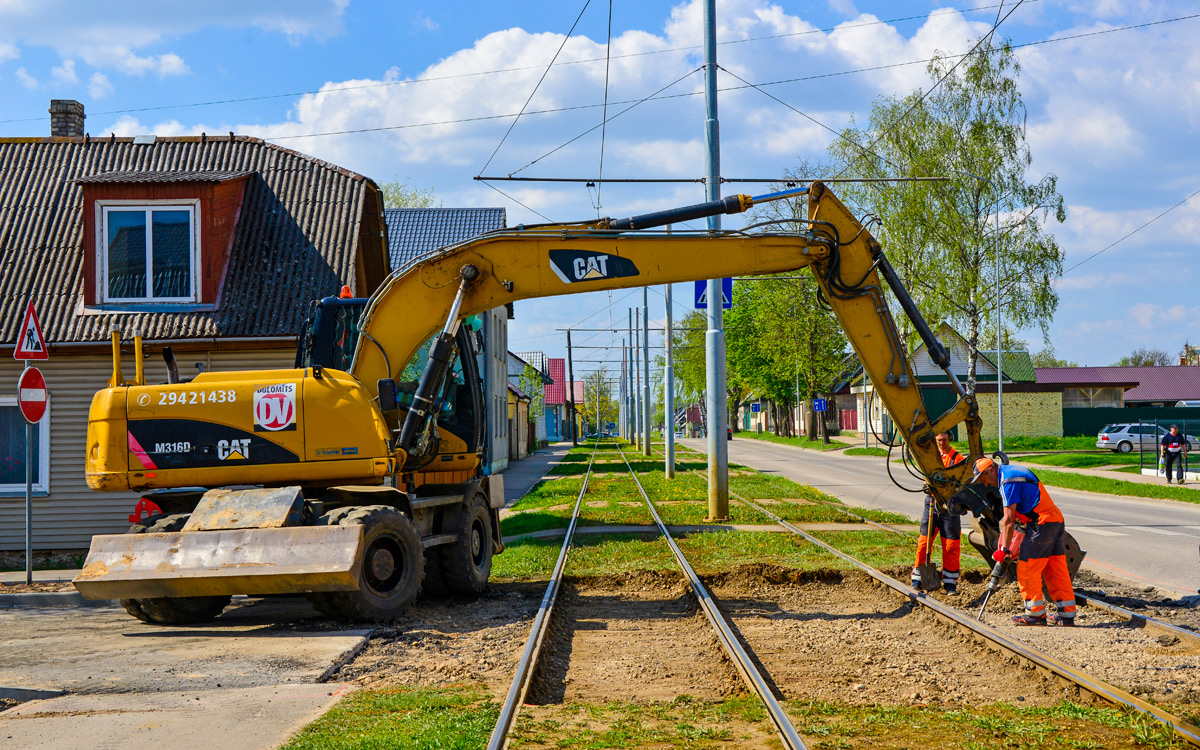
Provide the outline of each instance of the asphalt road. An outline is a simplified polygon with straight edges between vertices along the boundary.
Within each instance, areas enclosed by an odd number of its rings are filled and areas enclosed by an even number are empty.
[[[1072,491],[1050,486],[1049,492],[1066,517],[1067,528],[1087,553],[1084,566],[1102,574],[1144,586],[1154,585],[1171,596],[1195,595],[1200,584],[1200,505]],[[818,488],[852,505],[888,510],[919,518],[923,495],[899,490],[888,477],[884,458],[846,456],[838,452],[824,453],[756,440],[736,438],[729,443],[729,461],[781,475]],[[892,472],[905,486],[918,486],[902,465],[894,462]],[[679,442],[701,452],[706,451],[704,440],[684,440]]]

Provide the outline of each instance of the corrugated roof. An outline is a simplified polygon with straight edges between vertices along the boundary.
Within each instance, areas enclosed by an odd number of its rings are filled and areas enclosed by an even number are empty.
[[[552,382],[546,385],[544,389],[544,399],[546,404],[551,405],[564,404],[566,393],[566,367],[564,358],[548,358],[548,374]]]
[[[1015,383],[1030,383],[1037,382],[1037,375],[1028,351],[1021,350],[1005,351],[1002,356],[1002,368],[1005,377]],[[986,351],[981,349],[978,354],[985,358],[995,367],[996,350]]]
[[[1125,401],[1171,401],[1200,399],[1200,366],[1175,365],[1171,366],[1120,367],[1036,368],[1038,382],[1058,384],[1065,386],[1085,386],[1110,385],[1115,387],[1135,383],[1135,387],[1125,392]]]
[[[385,212],[392,269],[398,268],[441,247],[457,243],[483,233],[505,227],[505,208],[387,208]]]
[[[153,144],[135,144],[131,138],[0,138],[0,345],[14,341],[27,300],[34,298],[46,337],[52,342],[105,342],[114,322],[127,332],[138,330],[149,339],[291,336],[299,331],[312,299],[337,293],[343,284],[354,284],[359,228],[370,181],[361,175],[288,149],[245,136],[157,138]],[[234,239],[220,307],[216,311],[121,313],[83,310],[83,190],[78,181],[115,172],[172,173],[250,174]]]
[[[82,177],[75,181],[81,184],[119,183],[174,183],[197,182],[221,182],[237,179],[251,175],[252,171],[245,170],[231,171],[173,171],[161,172],[139,171],[130,171],[110,172]]]

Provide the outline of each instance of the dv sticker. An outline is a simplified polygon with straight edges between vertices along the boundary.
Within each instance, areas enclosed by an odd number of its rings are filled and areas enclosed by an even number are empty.
[[[549,250],[549,257],[552,269],[563,282],[568,284],[596,280],[638,276],[639,272],[632,260],[616,255],[589,251],[565,249]]]
[[[253,395],[254,430],[258,432],[265,431],[275,432],[280,431],[295,431],[296,408],[295,397],[296,384],[287,383],[257,387]]]

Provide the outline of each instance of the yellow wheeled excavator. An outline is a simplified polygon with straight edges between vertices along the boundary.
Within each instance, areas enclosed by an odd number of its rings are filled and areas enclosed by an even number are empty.
[[[497,510],[504,505],[502,477],[483,472],[483,401],[475,356],[478,340],[472,316],[521,299],[811,268],[824,301],[832,308],[893,421],[924,484],[941,508],[974,514],[977,528],[971,539],[985,556],[995,549],[1001,511],[997,495],[970,483],[973,461],[983,454],[977,401],[965,393],[951,369],[948,351],[932,334],[875,239],[823,183],[757,197],[743,195],[626,219],[518,227],[491,232],[445,248],[396,270],[369,300],[323,299],[301,340],[295,369],[202,373],[188,383],[144,383],[140,340],[134,340],[136,369],[131,380],[122,374],[120,334],[113,335],[114,372],[110,386],[96,394],[89,413],[86,478],[93,490],[142,490],[144,507],[154,513],[125,534],[96,536],[75,587],[89,599],[119,599],[131,614],[147,622],[176,623],[214,618],[235,594],[305,593],[323,614],[358,620],[386,620],[402,613],[424,584],[470,594],[486,587],[493,555],[503,550]],[[961,397],[944,415],[928,415],[908,354],[889,309],[885,290],[889,288],[937,364],[945,370]],[[655,227],[749,208],[759,202],[807,196],[808,218],[769,223],[750,231],[658,233]],[[960,423],[965,423],[970,453],[961,464],[943,468],[933,436]]]

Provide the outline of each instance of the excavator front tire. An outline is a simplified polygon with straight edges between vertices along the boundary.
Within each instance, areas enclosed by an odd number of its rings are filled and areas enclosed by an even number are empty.
[[[424,556],[420,537],[411,520],[400,511],[388,506],[361,506],[343,510],[335,520],[340,525],[360,525],[364,527],[362,568],[358,590],[331,592],[320,595],[309,595],[319,610],[327,614],[326,608],[337,611],[341,618],[359,621],[382,621],[394,619],[402,615],[420,590],[424,571]]]
[[[144,598],[140,599],[123,599],[119,602],[129,614],[142,621],[153,624],[191,624],[209,621],[218,616],[231,600],[231,595],[217,596]],[[191,514],[159,514],[134,524],[127,533],[160,533],[181,531]]]
[[[487,499],[482,493],[475,493],[464,505],[461,521],[456,530],[459,538],[453,543],[440,548],[444,584],[449,591],[461,594],[477,594],[485,590],[490,574],[494,549],[491,519]]]

